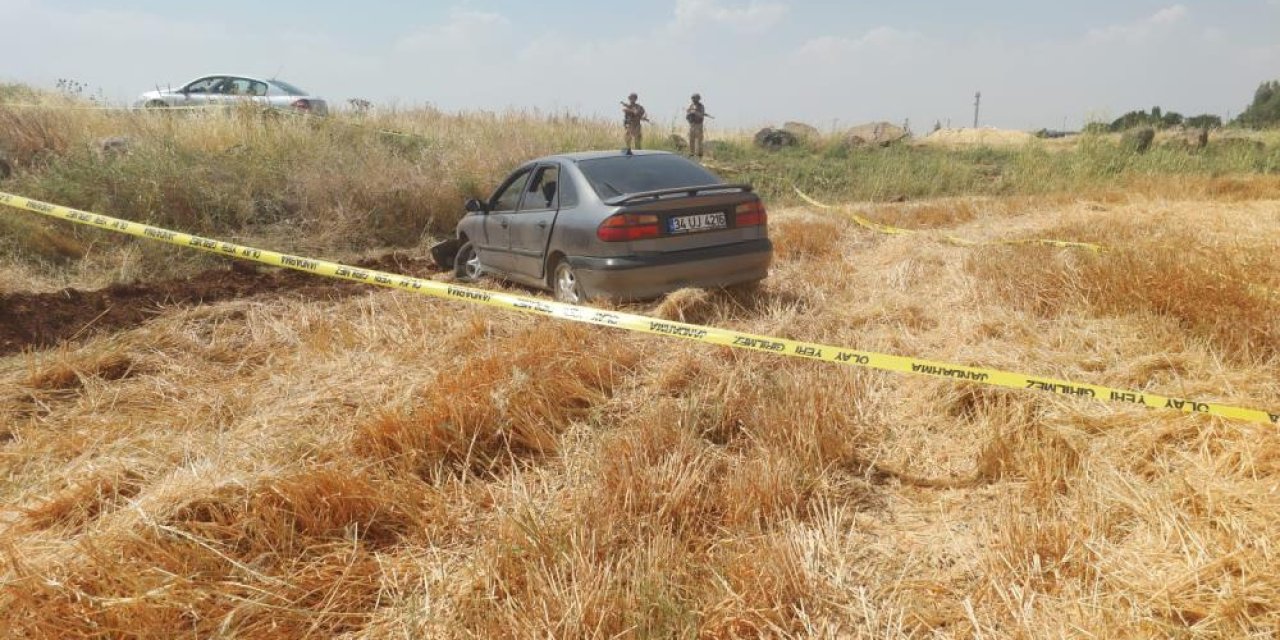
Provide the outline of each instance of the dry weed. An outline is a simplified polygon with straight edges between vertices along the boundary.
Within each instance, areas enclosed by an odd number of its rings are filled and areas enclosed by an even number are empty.
[[[850,369],[377,292],[336,301],[258,298],[164,312],[140,326],[47,352],[0,358],[0,495],[10,507],[0,512],[0,635],[19,637],[853,637],[1235,637],[1268,635],[1280,621],[1274,486],[1280,469],[1280,438],[1273,430],[1215,419]],[[1278,267],[1262,241],[1278,232],[1271,203],[1175,203],[1123,192],[1103,206],[1060,199],[918,205],[922,224],[957,225],[975,237],[1063,235],[1108,244],[1104,254],[1039,247],[959,247],[912,238],[888,238],[808,213],[772,210],[780,256],[772,278],[754,291],[683,292],[639,311],[757,332],[1266,406],[1280,405],[1274,304],[1243,283],[1276,285]]]
[[[967,268],[1006,302],[1044,317],[1056,317],[1083,306],[1100,315],[1144,314],[1171,319],[1190,339],[1207,340],[1226,357],[1248,362],[1265,362],[1280,356],[1280,316],[1277,298],[1268,293],[1280,267],[1263,247],[1205,247],[1197,234],[1182,228],[1164,228],[1154,233],[1118,224],[1106,237],[1117,247],[1096,255],[1032,246],[981,249],[966,261]]]

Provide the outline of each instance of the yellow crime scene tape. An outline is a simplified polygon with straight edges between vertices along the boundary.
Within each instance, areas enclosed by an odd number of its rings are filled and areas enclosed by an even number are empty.
[[[1054,246],[1083,248],[1099,253],[1109,250],[1105,246],[1089,243],[1048,239],[1034,239],[974,241],[943,234],[940,238],[947,243],[963,246],[1030,244],[1040,244]],[[806,194],[793,184],[792,188],[798,196],[811,205],[820,208],[830,210],[842,209],[852,219],[861,226],[881,233],[895,235],[907,235],[926,232],[919,230],[905,229],[872,221],[851,210],[823,203]],[[1219,272],[1213,272],[1214,276],[1242,284],[1252,293],[1265,298],[1280,297],[1280,292],[1259,284],[1238,279]]]
[[[954,245],[965,246],[1026,244],[1039,244],[1052,246],[1081,248],[1096,252],[1104,251],[1105,247],[1091,243],[1050,239],[1024,239],[1008,240],[976,241],[941,233],[938,237],[943,241]],[[909,235],[927,233],[921,230],[907,229],[872,221],[851,210],[845,210],[846,214],[859,225],[880,233],[892,235]],[[841,208],[820,202],[806,194],[793,184],[792,188],[798,196],[806,202],[816,207],[829,210],[836,210]]]
[[[892,372],[917,374],[991,386],[1099,400],[1272,425],[1280,424],[1280,412],[1237,407],[1213,402],[1164,396],[1148,392],[1126,390],[1025,374],[859,350],[658,319],[640,315],[585,307],[349,266],[329,261],[297,256],[201,237],[0,192],[0,204],[58,219],[217,254],[330,277],[524,313],[752,351]]]

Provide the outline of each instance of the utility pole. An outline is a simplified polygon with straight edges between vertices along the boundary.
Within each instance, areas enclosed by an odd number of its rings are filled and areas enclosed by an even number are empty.
[[[978,127],[979,119],[979,112],[980,106],[981,92],[979,91],[975,93],[974,114],[974,122],[973,126],[975,129]]]

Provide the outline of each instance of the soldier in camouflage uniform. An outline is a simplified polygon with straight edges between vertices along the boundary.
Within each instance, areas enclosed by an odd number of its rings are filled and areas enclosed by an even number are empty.
[[[701,101],[701,95],[695,92],[691,97],[692,103],[686,108],[686,119],[689,124],[689,132],[688,139],[690,156],[703,157],[704,141],[704,119],[710,117],[706,112],[705,106]]]
[[[648,120],[644,107],[637,102],[638,97],[635,92],[628,95],[628,102],[621,103],[623,106],[626,149],[642,149],[642,121]]]

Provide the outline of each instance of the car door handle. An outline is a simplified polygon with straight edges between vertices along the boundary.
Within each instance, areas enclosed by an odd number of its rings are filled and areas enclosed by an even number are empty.
[[[499,223],[501,227],[506,228],[509,226],[509,222],[505,219],[500,221],[500,223]]]
[[[548,225],[549,224],[545,221],[541,221],[536,225],[540,228],[541,228],[545,229]]]

